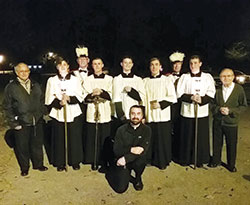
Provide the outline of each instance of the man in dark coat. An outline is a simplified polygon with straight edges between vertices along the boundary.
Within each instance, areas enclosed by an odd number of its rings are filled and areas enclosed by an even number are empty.
[[[233,82],[234,78],[234,73],[232,69],[225,68],[221,71],[220,75],[220,79],[223,85],[217,89],[213,106],[213,114],[214,118],[213,125],[213,157],[212,162],[208,165],[211,167],[216,167],[221,164],[221,155],[223,144],[223,137],[224,135],[226,140],[227,156],[227,167],[230,172],[236,172],[237,170],[235,166],[237,146],[238,130],[238,125],[240,113],[246,109],[247,105],[246,95],[242,86]]]
[[[37,83],[29,79],[30,72],[29,67],[24,63],[20,63],[15,67],[15,71],[17,78],[9,83],[5,88],[3,106],[5,115],[12,130],[14,129],[15,140],[14,151],[21,170],[21,176],[25,176],[28,175],[29,167],[29,161],[31,160],[34,169],[41,171],[45,171],[48,169],[43,164],[43,149],[42,151],[43,140],[42,117],[44,113],[44,109],[42,93],[41,89],[38,83]]]
[[[115,138],[114,143],[114,148],[113,148],[116,159],[115,167],[111,168],[107,173],[106,177],[109,183],[114,190],[119,193],[122,193],[126,191],[130,182],[132,182],[136,190],[139,191],[143,189],[143,185],[141,177],[145,168],[146,164],[146,155],[148,148],[150,140],[151,135],[151,131],[150,127],[142,123],[144,116],[144,107],[139,105],[135,105],[130,108],[130,122],[127,123],[118,128]],[[131,175],[131,170],[134,170],[136,176],[132,177]]]

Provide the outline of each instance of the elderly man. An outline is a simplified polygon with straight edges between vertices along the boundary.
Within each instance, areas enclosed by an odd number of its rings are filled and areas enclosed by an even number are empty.
[[[213,157],[212,162],[208,165],[211,167],[216,167],[221,164],[221,155],[223,144],[223,137],[224,135],[226,140],[227,156],[227,160],[228,170],[231,172],[236,172],[237,170],[235,166],[237,145],[238,131],[238,125],[240,113],[245,110],[247,106],[247,102],[244,90],[242,86],[233,82],[235,76],[233,70],[228,68],[226,68],[221,71],[220,75],[220,79],[223,85],[217,89],[215,98],[214,102],[213,111],[214,120],[213,125]]]
[[[183,74],[179,79],[177,86],[177,96],[181,103],[181,109],[180,113],[181,117],[181,127],[178,152],[176,157],[175,155],[175,161],[179,163],[184,166],[194,164],[198,167],[202,167],[203,165],[208,163],[210,158],[209,147],[209,102],[214,98],[215,92],[215,84],[213,78],[210,74],[201,71],[202,62],[200,56],[196,55],[191,56],[189,63],[190,67],[190,73]],[[195,136],[197,136],[197,145],[195,142]],[[195,128],[195,123],[197,127],[197,131]]]
[[[145,168],[146,164],[146,155],[148,148],[150,140],[151,134],[151,129],[146,125],[142,123],[144,116],[144,107],[139,105],[135,105],[130,108],[129,117],[130,118],[129,122],[125,124],[118,128],[115,138],[114,145],[113,149],[115,154],[116,160],[116,166],[108,171],[106,177],[109,183],[114,190],[119,193],[122,193],[126,191],[130,182],[132,182],[136,190],[139,191],[143,189],[143,185],[141,177]],[[135,173],[135,177],[130,176],[133,169]]]
[[[3,106],[5,114],[11,128],[14,129],[15,140],[14,151],[21,170],[21,176],[25,176],[28,175],[30,164],[30,159],[34,169],[41,171],[45,171],[48,169],[43,164],[43,152],[42,148],[43,142],[43,138],[42,119],[44,112],[43,100],[42,96],[42,92],[39,84],[29,79],[30,73],[29,67],[24,63],[20,63],[15,67],[15,71],[17,78],[9,83],[5,88]]]

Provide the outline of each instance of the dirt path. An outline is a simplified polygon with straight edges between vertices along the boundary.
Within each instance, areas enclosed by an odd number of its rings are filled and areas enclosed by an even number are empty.
[[[48,171],[43,173],[35,170],[30,170],[30,174],[26,177],[21,177],[17,163],[12,150],[8,148],[3,139],[3,135],[4,129],[0,127],[0,205],[18,205],[22,204],[29,205],[43,204],[47,205],[76,204],[115,204],[135,205],[144,204],[235,204],[250,204],[249,196],[250,192],[250,122],[250,106],[242,117],[240,128],[237,163],[238,172],[234,173],[228,172],[225,168],[221,167],[213,169],[198,169],[194,170],[189,167],[182,167],[176,164],[172,163],[166,170],[162,171],[154,167],[147,167],[143,176],[144,185],[144,190],[140,192],[135,191],[131,185],[126,193],[122,194],[116,194],[109,186],[104,175],[90,170],[90,166],[82,166],[79,171],[73,171],[70,167],[68,172],[58,173],[55,168],[51,167],[48,163],[46,158],[45,162],[49,169]]]

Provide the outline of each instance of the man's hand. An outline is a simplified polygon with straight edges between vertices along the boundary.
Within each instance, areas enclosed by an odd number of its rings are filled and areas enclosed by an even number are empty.
[[[103,91],[101,89],[97,88],[95,88],[94,90],[93,88],[92,96],[99,96]]]
[[[221,114],[225,115],[229,115],[229,108],[227,107],[221,107],[220,110]]]
[[[124,156],[122,157],[117,160],[117,166],[125,166],[126,165],[126,161]]]
[[[144,151],[144,148],[142,147],[136,146],[138,147],[132,147],[130,151],[130,152],[134,154],[139,155]]]
[[[159,102],[151,102],[150,106],[151,104],[151,109],[156,109],[160,108],[160,106]]]
[[[70,97],[64,93],[62,96],[62,100],[60,102],[61,107],[62,106],[66,105],[66,103],[70,101]]]
[[[127,87],[124,87],[124,91],[128,93],[132,91],[130,90],[133,89],[129,86],[125,86]]]
[[[22,126],[20,125],[17,126],[13,129],[17,130],[21,130],[22,128]]]
[[[201,104],[201,96],[198,94],[193,95],[191,96],[191,100],[196,103]]]

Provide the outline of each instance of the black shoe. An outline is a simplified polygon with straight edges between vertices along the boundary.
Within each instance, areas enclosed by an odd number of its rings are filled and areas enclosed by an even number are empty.
[[[42,167],[34,168],[36,170],[43,171],[47,171],[49,169],[45,166],[40,166]]]
[[[73,170],[79,170],[80,169],[80,165],[78,164],[76,165],[71,166],[73,167]]]
[[[99,173],[106,173],[107,171],[107,167],[105,166],[101,166],[98,170]]]
[[[235,173],[233,172],[237,172],[237,171],[236,167],[229,167],[228,169],[229,171]]]
[[[216,163],[209,163],[207,166],[211,168],[215,168],[220,165]]]
[[[94,171],[98,170],[98,165],[96,165],[92,164],[91,167],[92,170]]]
[[[26,171],[21,171],[21,176],[27,176],[28,174],[28,170],[24,170]]]
[[[141,180],[138,181],[133,184],[135,189],[135,190],[139,191],[143,190],[143,184]]]
[[[199,168],[203,168],[203,164],[197,164],[198,169]]]
[[[57,167],[57,171],[60,172],[64,171],[65,170],[66,170],[65,166],[59,166],[61,167]]]
[[[163,166],[158,168],[161,170],[165,170],[167,167],[167,166]]]

